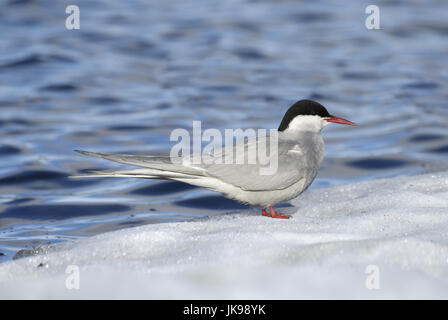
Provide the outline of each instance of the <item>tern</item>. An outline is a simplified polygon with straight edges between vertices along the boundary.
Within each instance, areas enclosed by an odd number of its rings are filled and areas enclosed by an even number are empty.
[[[275,172],[268,174],[262,174],[260,170],[262,164],[241,162],[233,163],[227,163],[209,161],[202,163],[195,163],[191,161],[191,155],[182,156],[177,159],[170,157],[146,156],[101,153],[78,150],[74,150],[85,155],[101,158],[120,163],[139,167],[138,169],[118,170],[87,170],[88,174],[74,177],[128,177],[152,179],[175,180],[201,187],[218,192],[230,199],[261,208],[262,215],[267,217],[287,219],[291,216],[280,214],[274,210],[273,205],[293,199],[306,190],[314,180],[324,158],[324,143],[320,132],[326,125],[333,123],[356,126],[353,122],[330,114],[324,106],[317,102],[310,100],[300,100],[288,108],[276,132],[276,147],[269,150],[275,153],[277,164]],[[224,148],[219,152],[209,155],[212,159],[235,154],[235,150],[243,145],[244,149],[249,151],[266,143],[273,135],[262,137],[256,136],[239,141],[229,147]],[[236,157],[242,156],[237,153]]]

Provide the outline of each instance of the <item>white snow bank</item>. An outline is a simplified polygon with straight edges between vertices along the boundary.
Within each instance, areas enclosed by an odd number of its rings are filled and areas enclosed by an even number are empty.
[[[43,254],[0,264],[0,298],[134,298],[277,299],[322,298],[448,298],[448,172],[409,177],[401,177],[312,190],[292,202],[296,207],[283,210],[294,215],[291,220],[264,218],[256,210],[191,222],[149,225],[107,233],[56,247]],[[65,288],[67,277],[74,276],[64,273],[69,265],[79,266],[79,290]]]

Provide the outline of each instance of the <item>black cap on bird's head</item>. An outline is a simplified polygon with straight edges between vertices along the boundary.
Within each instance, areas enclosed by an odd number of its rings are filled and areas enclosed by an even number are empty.
[[[336,123],[356,126],[356,124],[347,120],[331,115],[324,106],[317,102],[310,100],[300,100],[294,104],[288,109],[283,118],[277,131],[282,131],[286,130],[294,119],[299,116],[315,116],[319,117],[327,122],[331,122]]]

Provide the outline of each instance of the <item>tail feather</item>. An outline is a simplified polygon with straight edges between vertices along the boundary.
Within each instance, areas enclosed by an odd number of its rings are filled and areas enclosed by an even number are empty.
[[[155,178],[155,176],[152,176],[146,173],[140,172],[137,170],[93,170],[87,169],[89,170],[83,170],[83,174],[75,175],[70,176],[70,178],[75,178],[98,177],[131,177],[146,178],[150,179],[151,178]]]
[[[70,176],[73,178],[94,177],[128,177],[154,179],[194,179],[205,176],[205,172],[203,169],[185,166],[181,164],[172,164],[170,157],[137,156],[131,155],[111,154],[74,150],[77,152],[86,155],[105,159],[120,163],[132,165],[140,167],[139,169],[121,170],[85,170],[86,174]]]
[[[196,176],[173,172],[162,171],[147,169],[136,169],[132,170],[85,170],[86,174],[75,175],[69,176],[72,178],[98,177],[131,177],[135,178],[158,179],[164,180],[167,179],[190,179],[199,178]]]
[[[205,171],[201,168],[185,166],[180,163],[178,164],[172,162],[170,157],[143,156],[101,153],[78,150],[74,150],[77,152],[85,155],[90,156],[101,158],[120,163],[132,165],[140,167],[153,169],[159,171],[167,171],[171,173],[177,173],[189,175],[204,176]]]

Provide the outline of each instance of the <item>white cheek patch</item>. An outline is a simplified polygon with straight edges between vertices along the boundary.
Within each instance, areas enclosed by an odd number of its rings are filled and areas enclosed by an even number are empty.
[[[284,131],[305,131],[320,132],[324,126],[328,124],[329,123],[319,116],[315,115],[301,115],[297,116],[289,123],[288,128]]]

